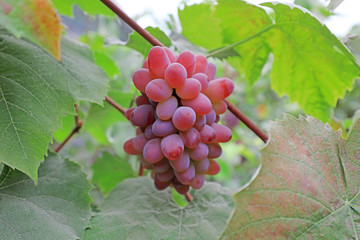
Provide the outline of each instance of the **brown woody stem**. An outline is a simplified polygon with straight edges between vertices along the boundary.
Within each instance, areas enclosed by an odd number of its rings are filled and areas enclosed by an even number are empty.
[[[140,162],[138,177],[139,176],[143,176],[144,170],[144,169],[141,164]]]
[[[193,198],[191,194],[189,193],[191,192],[187,192],[185,195],[186,199],[188,202],[192,202],[193,200]]]
[[[124,116],[125,114],[125,113],[127,109],[126,109],[118,104],[111,98],[107,96],[106,95],[105,100],[115,108],[120,111]]]
[[[251,130],[261,139],[262,139],[264,143],[266,143],[268,139],[268,136],[253,122],[248,118],[234,105],[230,102],[231,101],[226,100],[225,101],[227,104],[229,111],[230,111],[241,121]]]

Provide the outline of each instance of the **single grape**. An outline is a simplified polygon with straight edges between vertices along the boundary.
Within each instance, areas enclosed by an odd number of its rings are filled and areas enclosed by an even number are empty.
[[[180,54],[177,59],[176,61],[184,66],[187,72],[187,77],[191,77],[194,73],[195,67],[195,57],[191,51],[186,50],[181,53]]]
[[[137,97],[136,100],[136,105],[139,106],[146,104],[150,104],[148,97],[145,95],[141,95]]]
[[[173,177],[172,184],[177,192],[180,194],[186,194],[189,190],[189,185],[185,185],[183,184],[175,177],[174,179]]]
[[[199,161],[193,161],[195,167],[195,171],[198,173],[202,173],[206,171],[209,167],[209,162],[208,158],[205,158]]]
[[[127,109],[125,113],[125,117],[130,121],[131,117],[131,113],[134,111],[136,107],[132,107],[132,108]]]
[[[160,161],[164,156],[164,155],[161,149],[161,138],[156,138],[149,140],[145,145],[143,151],[143,156],[146,161],[150,163],[155,163]]]
[[[172,94],[173,90],[167,84],[164,79],[154,79],[147,85],[145,90],[146,94],[150,100],[157,102],[161,102],[169,98]]]
[[[161,149],[166,158],[170,160],[175,160],[179,159],[182,155],[184,150],[184,146],[183,142],[181,138],[178,134],[172,134],[162,138],[161,143]]]
[[[160,181],[160,180],[157,174],[156,174],[154,178],[154,184],[156,189],[160,191],[166,189],[171,183],[171,181],[165,181],[167,182]]]
[[[209,167],[207,171],[206,170],[205,174],[210,175],[215,175],[219,173],[220,171],[220,165],[213,159],[209,159]]]
[[[135,86],[140,92],[145,93],[145,89],[147,85],[152,79],[150,75],[150,74],[149,70],[145,68],[141,68],[141,69],[136,70],[134,74],[133,75],[133,82]]]
[[[174,63],[175,62],[177,57],[176,56],[168,47],[163,47],[166,52],[167,55],[171,63]]]
[[[145,160],[141,154],[139,157],[141,166],[145,169],[150,170],[154,169],[153,168],[153,164],[150,163]]]
[[[172,122],[177,129],[181,131],[185,131],[191,128],[195,122],[196,118],[196,115],[193,109],[189,107],[180,107],[175,110],[175,111],[172,118]]]
[[[203,185],[205,181],[205,175],[200,173],[196,173],[193,179],[190,184],[191,187],[195,189],[200,189]]]
[[[215,64],[211,63],[208,63],[207,67],[206,74],[208,77],[209,81],[214,80],[216,72],[216,68]]]
[[[168,170],[162,173],[157,173],[156,175],[160,181],[165,182],[170,181],[172,180],[174,176],[174,172],[172,168],[169,168]]]
[[[143,64],[142,68],[144,68],[148,69],[148,58],[146,58]]]
[[[179,134],[182,139],[184,143],[185,147],[190,148],[194,148],[199,144],[201,139],[199,131],[198,131],[193,127],[186,131],[181,131]]]
[[[178,106],[178,101],[175,96],[171,96],[171,97],[162,102],[159,103],[156,108],[156,115],[162,120],[168,120],[172,118],[173,114],[177,108]]]
[[[157,46],[154,47],[150,49],[148,56],[148,66],[150,74],[153,79],[158,78],[159,78],[163,79],[165,70],[170,63],[170,62],[169,58],[164,48]]]
[[[180,98],[185,99],[192,99],[198,96],[200,92],[201,88],[201,84],[197,79],[193,78],[187,78],[182,86],[177,88],[176,91],[176,93]]]
[[[147,126],[155,121],[154,110],[152,106],[147,104],[146,104],[135,108],[131,113],[130,117],[130,121],[136,126],[142,127],[146,127]]]
[[[214,123],[210,126],[215,130],[216,134],[216,137],[215,142],[219,143],[224,143],[230,141],[230,140],[232,137],[232,131],[228,127],[215,123]]]
[[[178,180],[183,184],[189,185],[193,178],[194,178],[195,174],[195,168],[193,163],[190,163],[189,167],[184,171],[183,172],[179,172],[175,171],[175,175]]]
[[[172,63],[166,68],[165,73],[165,80],[168,85],[172,88],[178,88],[184,85],[185,81],[187,77],[187,73],[185,68],[182,64],[178,63]]]
[[[192,76],[192,78],[193,78],[197,79],[200,83],[201,84],[201,88],[200,92],[204,92],[208,86],[209,82],[208,77],[206,74],[202,73],[197,73]]]
[[[214,124],[214,122],[216,118],[216,114],[214,110],[212,108],[211,112],[206,115],[206,123],[207,125],[211,125],[213,122]]]
[[[158,119],[153,123],[152,127],[152,131],[156,136],[160,137],[164,137],[168,135],[176,133],[177,131],[173,124],[171,120],[164,121],[160,119]]]
[[[132,138],[128,140],[124,143],[123,148],[126,153],[130,155],[139,155],[142,153],[138,151],[134,148],[133,138],[132,140]]]
[[[145,145],[148,140],[148,138],[147,140],[144,134],[141,134],[133,138],[132,139],[133,145],[135,150],[138,152],[142,153],[143,151],[143,149]]]
[[[207,97],[212,101],[210,102],[216,102],[218,101],[223,100],[227,97],[233,92],[234,88],[234,84],[230,79],[226,78],[219,78],[209,82],[208,88],[204,92]]]
[[[216,158],[220,157],[222,153],[222,149],[221,146],[217,143],[211,143],[213,144],[208,144],[209,154],[208,153],[208,158]]]
[[[179,159],[170,161],[169,160],[170,164],[174,170],[180,172],[184,171],[189,167],[190,163],[190,159],[188,153],[185,151]]]
[[[216,132],[211,126],[207,125],[206,125],[200,130],[201,142],[202,142],[206,144],[211,143],[215,141],[217,136]]]
[[[203,55],[196,55],[196,63],[194,73],[205,73],[207,69],[207,58]]]
[[[146,127],[144,133],[145,137],[149,140],[157,137],[152,131],[152,125],[150,125]]]
[[[212,103],[213,109],[217,115],[220,115],[226,112],[227,108],[227,106],[226,102],[222,100],[223,101],[214,102]]]
[[[225,126],[229,127],[231,129],[238,125],[240,121],[233,113],[229,111],[229,112],[226,113],[222,119],[222,123],[223,122]]]
[[[202,160],[208,156],[209,150],[206,144],[200,142],[197,147],[193,149],[189,149],[188,151],[189,157],[193,160],[197,161],[201,161]]]
[[[205,115],[197,115],[196,118],[196,120],[193,126],[193,127],[199,131],[200,130],[204,127],[206,123],[206,119]]]
[[[211,102],[208,97],[201,93],[197,96],[198,97],[189,100],[183,99],[182,98],[181,102],[183,105],[184,106],[190,107],[194,110],[196,114],[201,115],[205,115],[209,113],[211,111],[212,107]]]
[[[171,168],[171,166],[169,162],[166,158],[164,158],[158,162],[153,164],[153,169],[154,169],[156,173],[163,173],[167,171],[167,170]]]

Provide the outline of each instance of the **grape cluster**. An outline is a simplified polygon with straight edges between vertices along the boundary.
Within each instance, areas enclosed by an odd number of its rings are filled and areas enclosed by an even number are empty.
[[[218,124],[219,116],[226,111],[227,105],[223,100],[233,92],[234,86],[233,82],[227,78],[215,78],[216,66],[207,62],[206,56],[200,55],[195,56],[189,51],[184,51],[177,57],[169,48],[156,46],[151,49],[147,58],[144,63],[142,68],[137,70],[133,76],[133,82],[135,86],[142,94],[136,98],[136,107],[127,110],[126,117],[137,127],[137,136],[125,142],[124,149],[128,154],[139,155],[142,167],[151,170],[155,186],[158,190],[162,190],[171,185],[181,194],[185,194],[191,187],[197,189],[201,188],[204,183],[205,175],[216,175],[220,170],[220,165],[213,159],[219,157],[223,153],[219,143],[228,142],[232,136],[231,130],[227,127]]]

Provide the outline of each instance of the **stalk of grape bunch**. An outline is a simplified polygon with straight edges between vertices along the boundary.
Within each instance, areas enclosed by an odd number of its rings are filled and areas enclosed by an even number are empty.
[[[189,51],[184,51],[177,56],[167,47],[154,46],[150,51],[141,69],[137,70],[133,75],[133,82],[135,86],[142,94],[136,100],[137,107],[128,109],[125,115],[137,128],[137,136],[126,141],[124,145],[125,152],[132,155],[140,155],[141,167],[151,170],[155,186],[159,190],[163,190],[169,186],[173,187],[181,194],[187,193],[190,187],[198,189],[204,185],[205,175],[215,175],[220,171],[220,167],[216,160],[222,153],[219,143],[228,142],[232,136],[232,132],[228,127],[218,124],[220,114],[224,113],[227,107],[225,100],[234,90],[233,81],[227,78],[215,78],[216,68],[214,64],[208,63],[206,57],[202,55],[195,55]]]

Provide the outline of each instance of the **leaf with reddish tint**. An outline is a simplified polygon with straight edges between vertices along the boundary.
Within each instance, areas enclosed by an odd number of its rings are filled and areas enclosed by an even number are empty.
[[[56,59],[60,60],[60,46],[61,32],[62,28],[60,24],[60,20],[50,0],[0,0],[0,25],[4,27],[17,37],[25,37],[40,45],[52,54]]]
[[[334,132],[331,127],[312,117],[296,119],[290,116],[285,116],[285,120],[272,123],[270,130],[270,140],[262,151],[263,165],[256,179],[247,187],[235,195],[237,208],[224,234],[222,239],[355,239],[359,239],[360,231],[360,118],[356,121],[351,132],[346,140],[341,137],[341,131]]]

